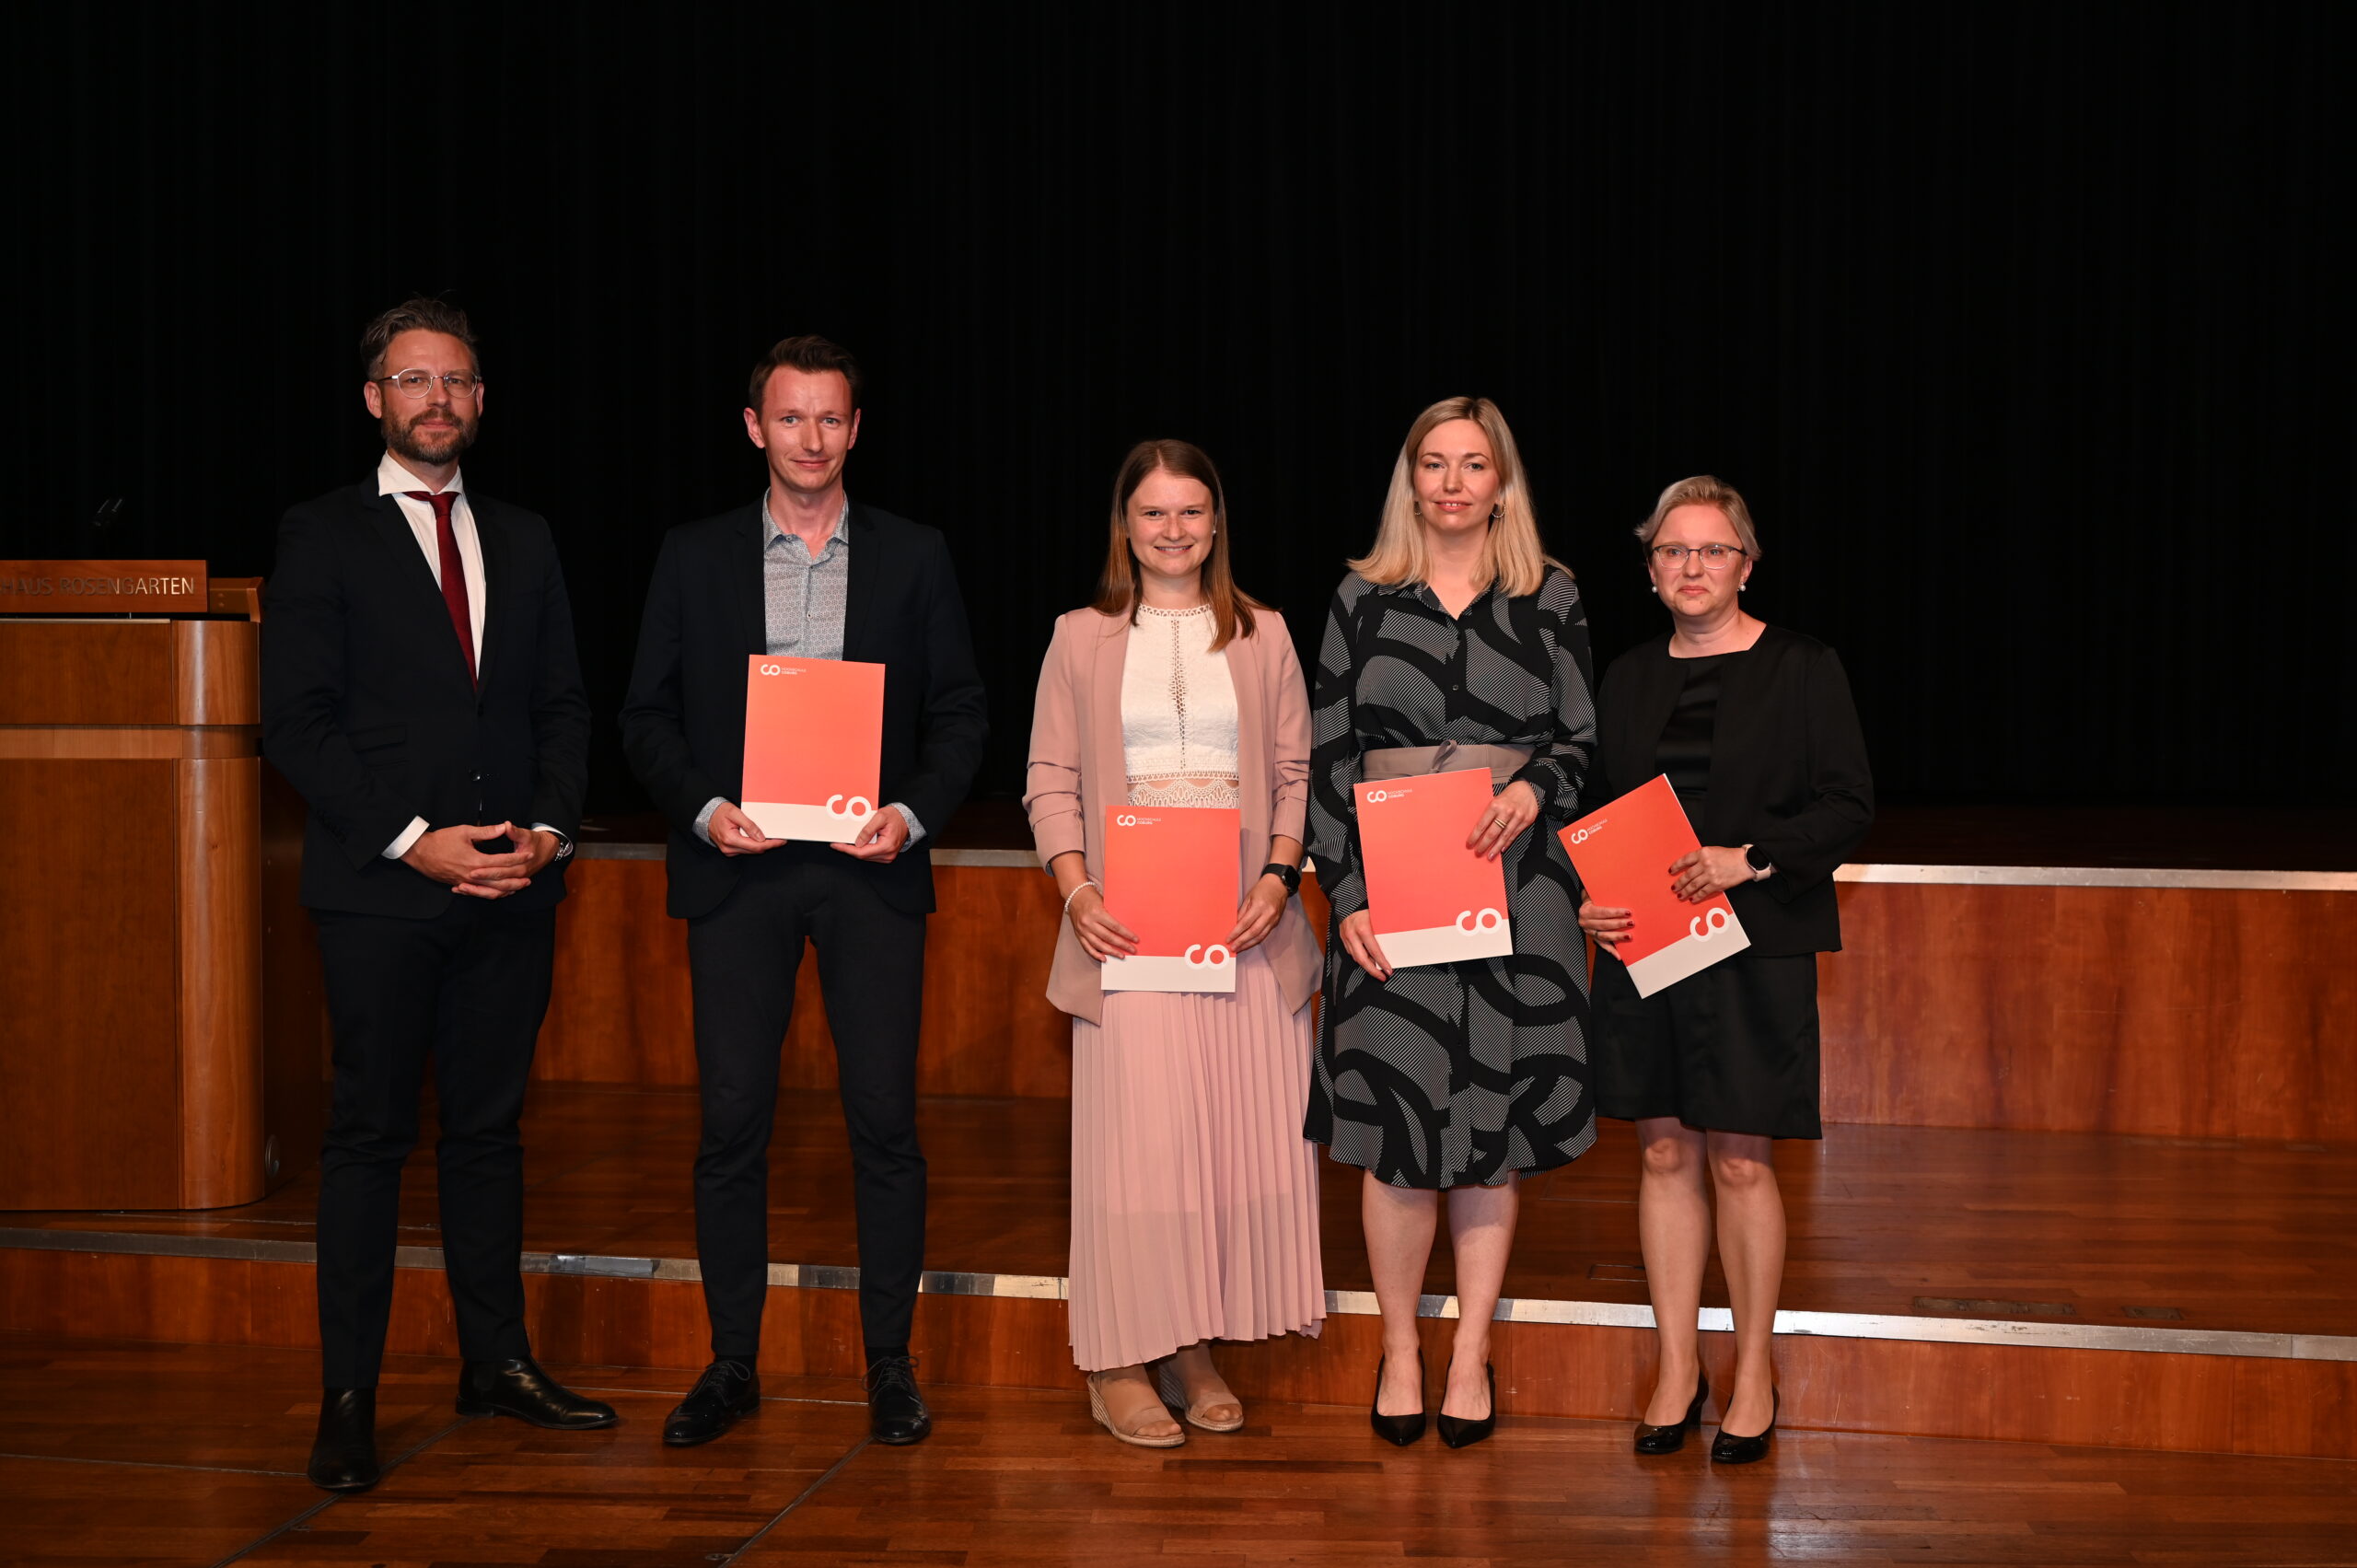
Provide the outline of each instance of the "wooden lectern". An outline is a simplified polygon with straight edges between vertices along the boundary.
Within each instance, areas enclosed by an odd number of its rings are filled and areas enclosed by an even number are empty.
[[[258,584],[206,579],[200,563],[0,563],[0,609],[40,609],[44,618],[0,618],[0,1208],[213,1208],[251,1202],[314,1160],[324,1119],[326,1022],[316,950],[297,898],[302,804],[260,757]],[[62,584],[141,586],[129,618],[89,613],[119,606],[88,594],[64,599]],[[51,603],[31,604],[6,589],[46,583]],[[41,566],[89,568],[81,576],[28,572]]]

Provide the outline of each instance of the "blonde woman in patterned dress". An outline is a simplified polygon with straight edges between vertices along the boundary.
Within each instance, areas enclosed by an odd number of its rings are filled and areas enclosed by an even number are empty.
[[[1188,442],[1140,443],[1116,476],[1107,566],[1097,602],[1060,617],[1038,688],[1025,800],[1039,855],[1065,905],[1047,994],[1074,1022],[1070,1340],[1097,1420],[1120,1441],[1164,1448],[1185,1442],[1185,1425],[1229,1433],[1243,1426],[1242,1406],[1214,1368],[1209,1342],[1319,1331],[1324,1307],[1314,1148],[1302,1135],[1313,1044],[1309,1004],[1319,989],[1319,949],[1297,902],[1311,743],[1306,686],[1283,618],[1234,587],[1221,482],[1209,457]],[[1105,812],[1112,805],[1239,807],[1241,905],[1228,944],[1239,958],[1233,994],[1102,992],[1097,965],[1135,949],[1133,936],[1105,906],[1101,874]]]

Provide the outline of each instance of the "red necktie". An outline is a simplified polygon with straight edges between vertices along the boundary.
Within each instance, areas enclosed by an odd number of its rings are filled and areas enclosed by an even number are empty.
[[[407,496],[426,502],[432,506],[435,519],[442,593],[471,677],[479,680],[467,584],[452,523],[452,509],[458,497],[456,493],[406,492]]]

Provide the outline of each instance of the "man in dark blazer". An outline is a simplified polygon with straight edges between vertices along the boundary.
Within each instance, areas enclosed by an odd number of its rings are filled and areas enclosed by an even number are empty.
[[[667,534],[654,571],[621,727],[630,761],[669,822],[668,912],[688,921],[702,1129],[695,1172],[699,1255],[714,1360],[664,1429],[674,1446],[709,1442],[758,1405],[757,1357],[767,1279],[767,1150],[798,963],[806,939],[814,942],[852,1146],[871,1430],[881,1443],[916,1443],[931,1430],[908,1347],[923,1262],[926,1168],[915,1131],[915,1082],[925,925],[935,898],[926,838],[947,823],[979,763],[986,733],[984,697],[946,545],[940,533],[846,498],[842,470],[859,428],[859,371],[849,354],[820,337],[785,339],[757,364],[749,383],[748,436],[765,455],[769,485],[760,499]],[[749,655],[843,659],[886,666],[878,808],[851,845],[770,840],[740,807]]]
[[[317,929],[334,1035],[332,1109],[320,1162],[317,1279],[325,1391],[308,1476],[330,1491],[365,1491],[379,1475],[373,1434],[375,1391],[390,1309],[401,1170],[415,1142],[422,1073],[430,1053],[437,1080],[440,1228],[463,1363],[456,1408],[573,1430],[613,1424],[612,1408],[571,1395],[533,1364],[522,1318],[520,1112],[531,1055],[550,995],[555,909],[582,807],[589,723],[564,583],[546,522],[463,486],[458,462],[475,436],[485,400],[465,315],[438,300],[416,299],[377,317],[363,336],[364,397],[388,447],[370,479],[293,507],[283,518],[262,626],[261,673],[265,753],[309,804],[300,887]]]

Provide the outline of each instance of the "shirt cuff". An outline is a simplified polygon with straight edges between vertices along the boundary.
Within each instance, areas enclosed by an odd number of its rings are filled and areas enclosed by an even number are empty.
[[[549,832],[559,841],[559,848],[553,859],[563,860],[572,856],[575,848],[574,842],[567,834],[549,824],[540,822],[531,824],[534,830]]]
[[[889,808],[897,812],[902,819],[908,830],[908,845],[912,845],[924,838],[926,830],[911,808],[901,803],[889,803]]]
[[[383,858],[400,861],[428,830],[428,823],[422,818],[413,817],[410,824],[382,853]]]
[[[725,797],[715,796],[704,805],[694,820],[693,830],[696,836],[708,845],[714,844],[709,824],[717,808],[725,803]]]

